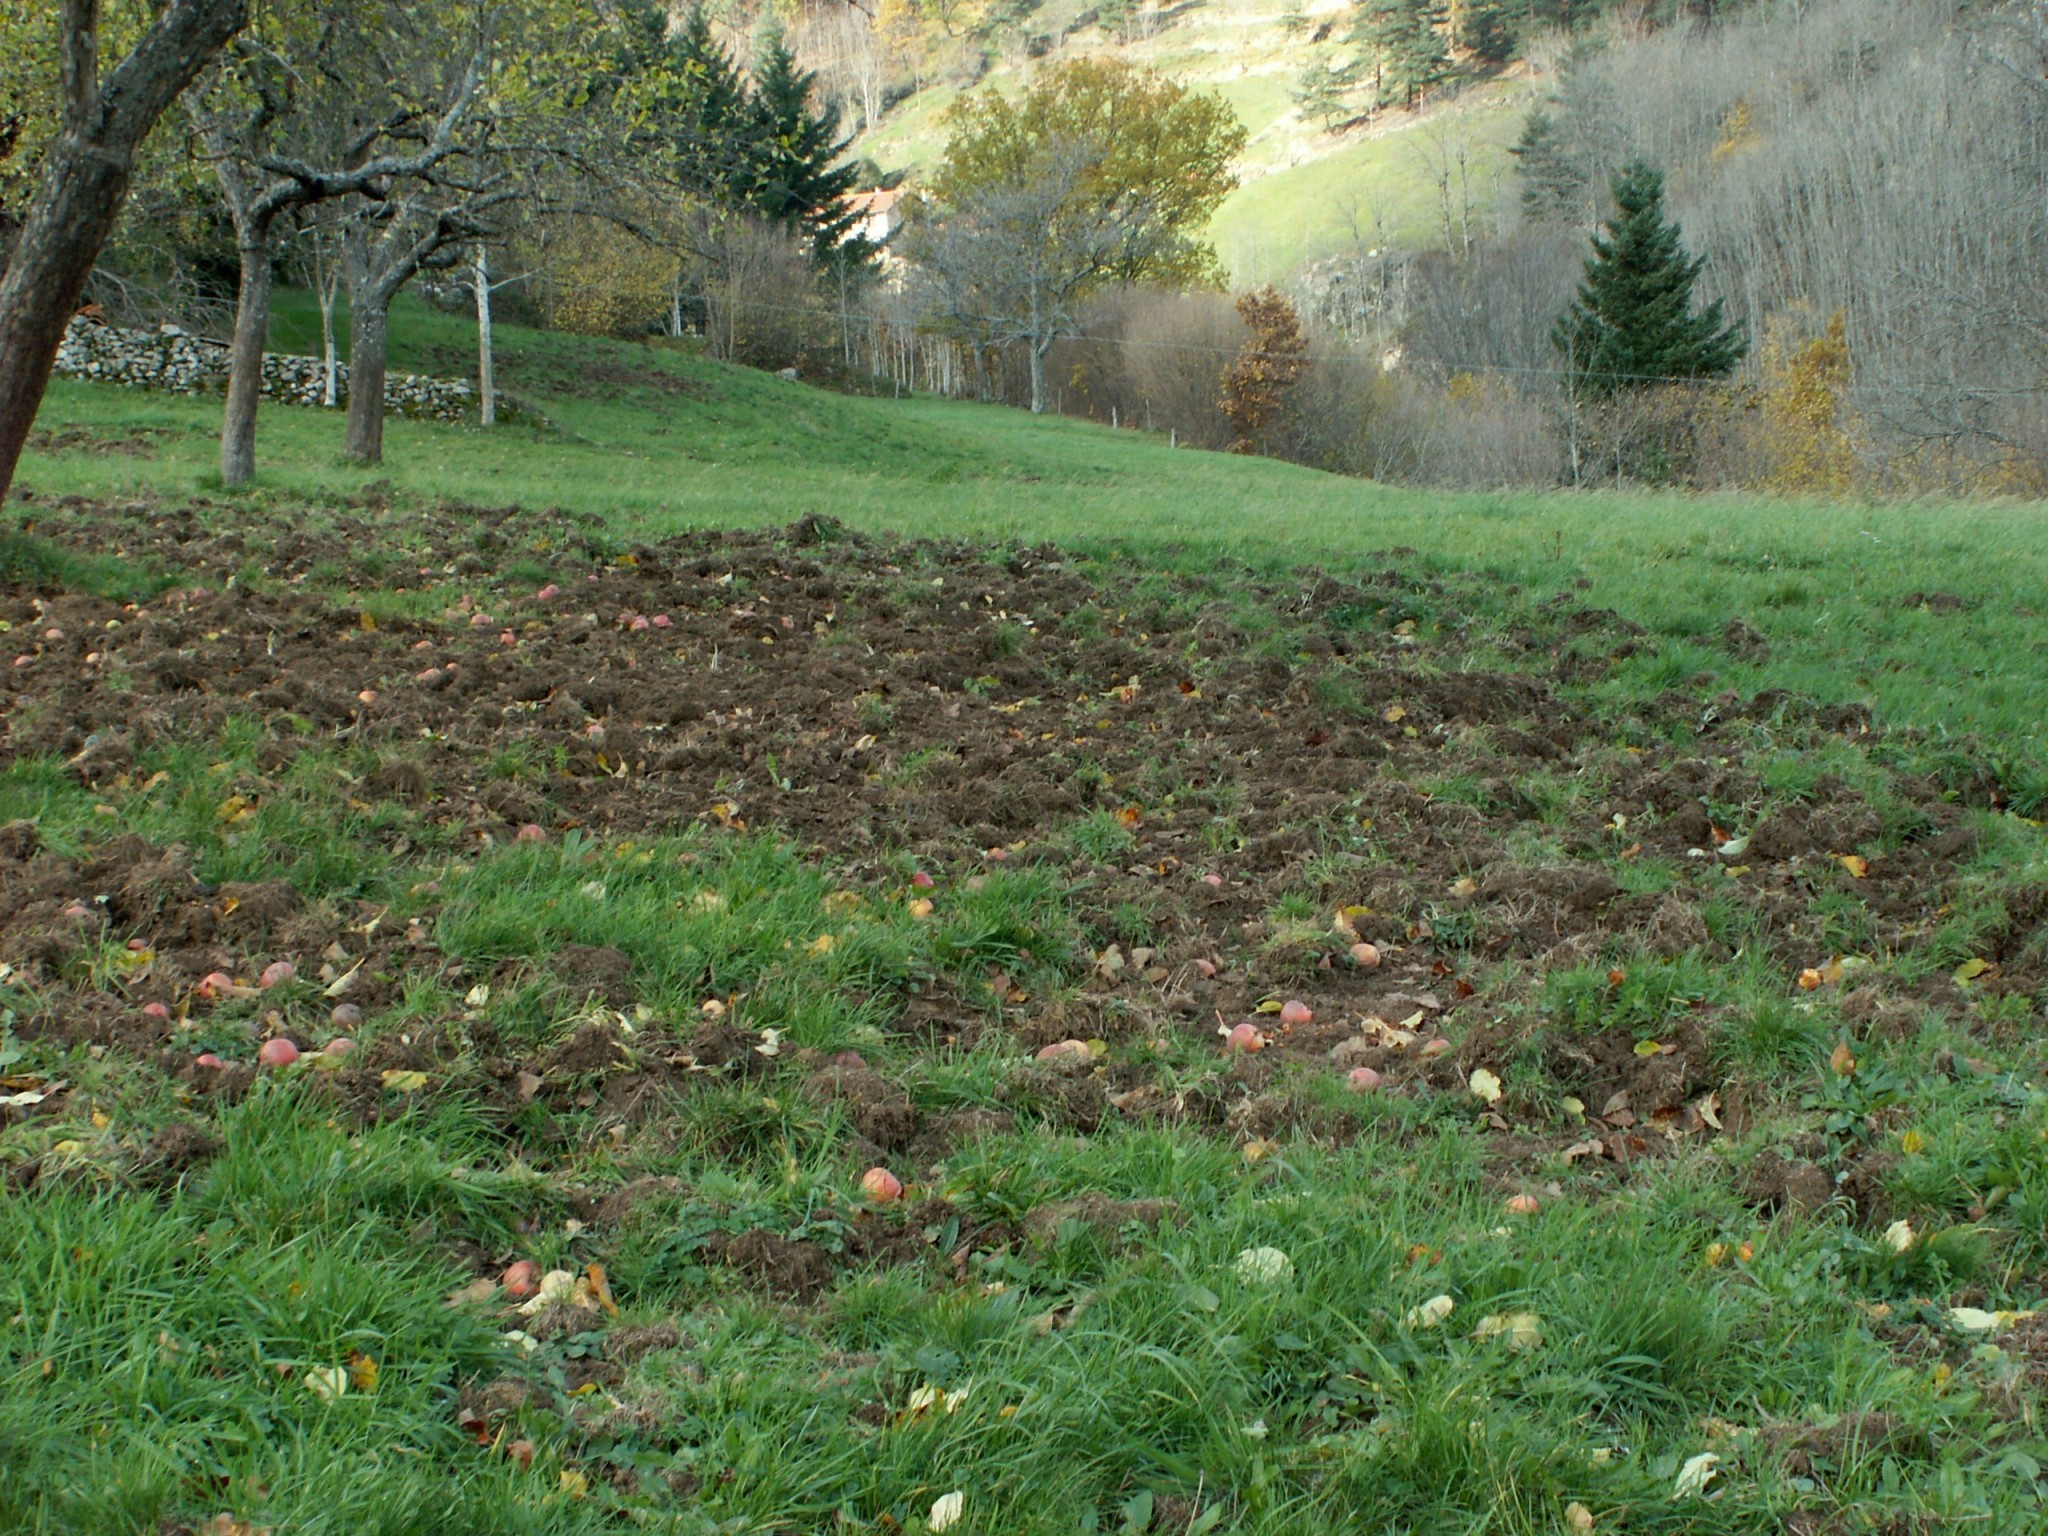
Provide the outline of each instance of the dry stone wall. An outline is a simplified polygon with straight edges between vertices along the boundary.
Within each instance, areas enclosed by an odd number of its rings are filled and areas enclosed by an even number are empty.
[[[188,394],[224,393],[229,371],[229,349],[225,344],[190,333],[171,323],[151,329],[112,326],[82,315],[69,326],[55,362],[58,374],[127,386]],[[475,390],[469,383],[408,374],[386,378],[386,413],[451,422],[475,421],[478,409]],[[318,406],[325,398],[325,365],[320,358],[281,354],[264,355],[262,396],[281,403]],[[337,364],[337,398],[347,399],[347,366]]]

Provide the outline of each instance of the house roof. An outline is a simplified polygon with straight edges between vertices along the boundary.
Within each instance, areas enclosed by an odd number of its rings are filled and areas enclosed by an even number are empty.
[[[864,217],[888,213],[904,196],[904,188],[876,189],[847,194],[842,203],[850,213]]]

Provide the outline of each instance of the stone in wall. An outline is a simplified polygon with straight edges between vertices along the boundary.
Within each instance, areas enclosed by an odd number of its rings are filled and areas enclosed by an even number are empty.
[[[151,329],[112,326],[82,315],[71,322],[57,355],[57,373],[104,383],[187,394],[224,393],[229,372],[229,349],[225,344],[192,334],[171,323]],[[476,391],[470,383],[409,374],[386,378],[386,413],[456,423],[476,420]],[[320,406],[325,398],[326,368],[322,359],[288,354],[264,355],[262,397],[284,404]],[[532,414],[500,396],[500,419]],[[338,363],[336,373],[338,399],[347,400],[347,366]]]

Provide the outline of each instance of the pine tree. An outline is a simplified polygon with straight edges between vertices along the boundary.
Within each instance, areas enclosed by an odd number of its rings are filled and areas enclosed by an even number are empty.
[[[1373,60],[1377,104],[1384,105],[1397,100],[1411,107],[1425,91],[1450,75],[1450,62],[1441,31],[1446,15],[1443,0],[1362,0],[1351,33],[1352,40],[1370,50]]]
[[[1509,148],[1521,186],[1520,203],[1525,216],[1535,221],[1571,222],[1579,217],[1585,203],[1586,178],[1564,151],[1561,126],[1546,112],[1538,108],[1528,116],[1516,143]]]
[[[840,161],[851,140],[838,135],[840,116],[837,106],[814,108],[815,73],[801,70],[780,34],[771,34],[756,63],[747,110],[750,128],[747,138],[753,159],[749,204],[767,218],[802,230],[812,243],[814,256],[822,262],[836,250],[856,220],[840,201],[853,189],[859,168]]]
[[[1640,160],[1624,168],[1611,182],[1616,211],[1594,238],[1578,297],[1553,329],[1553,340],[1571,372],[1576,390],[1603,398],[1648,382],[1725,376],[1747,353],[1747,343],[1739,324],[1725,324],[1719,299],[1693,313],[1692,290],[1705,261],[1685,253],[1678,224],[1664,215],[1662,173]]]
[[[679,175],[685,187],[727,204],[743,201],[752,183],[755,157],[750,142],[754,122],[748,109],[746,85],[729,51],[714,37],[709,16],[702,5],[694,5],[667,41],[665,60],[672,86],[664,128],[674,147]]]
[[[1292,96],[1305,115],[1317,119],[1328,130],[1348,111],[1348,96],[1357,84],[1356,63],[1335,64],[1319,59],[1308,66],[1298,78]]]
[[[1516,40],[1507,0],[1469,0],[1459,18],[1458,43],[1476,60],[1485,65],[1498,66],[1505,64],[1513,55]]]

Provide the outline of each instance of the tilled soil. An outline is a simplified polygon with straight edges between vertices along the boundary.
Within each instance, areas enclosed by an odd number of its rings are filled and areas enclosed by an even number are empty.
[[[367,765],[356,795],[425,813],[459,848],[572,829],[625,838],[694,823],[778,832],[857,877],[902,850],[955,871],[1000,861],[1056,867],[1091,935],[1078,988],[1001,1010],[1021,1046],[1217,1029],[1283,992],[1313,1004],[1314,1023],[1267,1026],[1266,1047],[1205,1098],[1169,1097],[1136,1072],[1054,1061],[1025,1075],[1032,1107],[1085,1132],[1109,1116],[1192,1115],[1257,1139],[1300,1125],[1298,1108],[1264,1090],[1286,1061],[1374,1068],[1397,1091],[1457,1091],[1541,1032],[1545,1066],[1588,1109],[1599,1156],[1625,1160],[1679,1135],[1707,1135],[1743,1098],[1705,1048],[1710,1009],[1663,1030],[1647,1056],[1626,1031],[1579,1033],[1532,1018],[1525,979],[1613,954],[1726,957],[1733,929],[1792,976],[1828,958],[1812,898],[1834,890],[1860,901],[1871,947],[1910,950],[1928,934],[1973,843],[1957,804],[1934,783],[1894,774],[1882,804],[1827,775],[1794,800],[1769,792],[1757,756],[1831,741],[1876,744],[1866,712],[1782,695],[1660,696],[1594,707],[1590,689],[1646,643],[1624,617],[1555,601],[1500,629],[1474,618],[1488,595],[1418,574],[1397,550],[1367,577],[1168,579],[1084,564],[1049,546],[1000,548],[864,539],[812,518],[780,531],[700,534],[624,549],[568,516],[465,508],[424,515],[344,508],[318,529],[278,534],[230,509],[70,504],[39,514],[40,536],[176,571],[177,584],[140,604],[5,585],[0,764],[43,758],[110,799],[135,792],[149,755],[253,721],[260,775],[234,792],[258,805],[305,750],[347,748]],[[88,982],[79,955],[108,938],[152,951],[155,991],[181,995],[214,969],[242,976],[259,955],[317,956],[364,926],[365,913],[278,882],[202,885],[183,850],[117,836],[79,858],[59,857],[23,822],[0,830],[0,958],[42,991],[66,1037],[168,1055],[174,1028]],[[826,1070],[814,1093],[848,1100],[861,1135],[879,1147],[944,1152],[899,1093]],[[431,914],[374,936],[371,971],[408,967],[465,979],[435,948]],[[620,954],[557,956],[585,992],[626,1007],[633,983]],[[435,1059],[433,1036],[381,1043],[336,1087]],[[777,1251],[749,1249],[732,1260],[800,1293],[817,1280]],[[196,1069],[175,1067],[205,1093],[239,1092],[248,1069]],[[2039,911],[2006,936],[2018,988]],[[520,1072],[565,1064],[505,1059],[492,1067],[511,1097]],[[717,1044],[678,1028],[673,1048],[698,1064]],[[1662,859],[1680,878],[1634,882],[1630,866]],[[1377,968],[1352,963],[1353,939],[1379,947]]]

